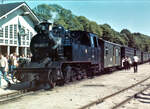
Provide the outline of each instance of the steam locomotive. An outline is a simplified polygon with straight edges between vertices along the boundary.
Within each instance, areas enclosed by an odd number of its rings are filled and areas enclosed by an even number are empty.
[[[150,54],[148,53],[147,52],[147,57],[145,60],[145,52],[140,52],[140,51],[133,48],[126,47],[124,46],[100,39],[96,34],[84,31],[72,31],[66,30],[61,26],[54,26],[50,31],[49,27],[51,24],[47,22],[43,22],[38,25],[34,28],[37,32],[37,34],[31,39],[30,48],[32,55],[31,62],[26,64],[22,67],[16,68],[16,72],[21,75],[18,79],[21,81],[36,81],[44,83],[49,83],[51,87],[54,87],[57,82],[60,81],[63,83],[67,82],[81,79],[87,76],[87,77],[91,77],[95,74],[100,74],[98,73],[106,72],[115,68],[121,68],[122,63],[121,59],[126,56],[133,58],[134,55],[138,54],[141,63],[146,61],[150,58]]]

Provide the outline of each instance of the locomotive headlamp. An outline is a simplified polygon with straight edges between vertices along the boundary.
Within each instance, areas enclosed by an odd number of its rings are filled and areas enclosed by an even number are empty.
[[[70,31],[69,30],[65,30],[65,34],[69,34]]]
[[[62,27],[60,26],[57,28],[62,29]]]

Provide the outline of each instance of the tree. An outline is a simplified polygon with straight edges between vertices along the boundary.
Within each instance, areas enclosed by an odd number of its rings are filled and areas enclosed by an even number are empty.
[[[45,19],[43,20],[48,20],[52,18],[52,16],[51,12],[54,11],[53,8],[52,8],[45,4],[41,4],[43,5],[39,5],[33,9],[33,10],[41,21],[42,20]]]
[[[94,33],[98,35],[100,37],[108,41],[109,41],[123,45],[126,45],[130,47],[134,47],[143,51],[150,51],[150,46],[149,48],[150,42],[150,37],[149,37],[146,35],[142,34],[138,32],[136,33],[131,33],[128,29],[124,29],[120,31],[122,32],[118,32],[111,28],[112,27],[108,24],[102,24],[100,25],[95,22],[96,21],[91,21],[87,18],[83,16],[79,16],[73,15],[71,11],[64,8],[59,5],[53,4],[54,5],[50,4],[48,5],[46,4],[43,4],[39,5],[33,9],[34,13],[38,16],[40,20],[44,20],[42,19],[54,21],[54,23],[60,25],[64,26],[65,29],[74,30],[81,30]]]
[[[136,46],[135,45],[135,41],[132,34],[131,33],[128,29],[123,29],[120,33],[125,35],[128,39],[128,46],[131,47],[135,48]]]

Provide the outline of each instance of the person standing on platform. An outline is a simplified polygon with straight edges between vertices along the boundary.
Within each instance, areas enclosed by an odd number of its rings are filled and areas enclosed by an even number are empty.
[[[13,53],[10,58],[11,62],[11,78],[13,78],[13,73],[14,69],[18,66],[18,62],[16,53]]]
[[[139,60],[138,56],[135,55],[133,58],[133,63],[134,69],[134,73],[138,71],[138,62]]]
[[[125,69],[125,58],[123,56],[122,61],[122,68]]]
[[[3,53],[0,53],[0,88],[1,86],[1,76],[3,76],[3,77],[8,84],[8,88],[9,87],[11,86],[11,84],[8,78],[6,77],[8,69],[8,62],[6,58],[1,54]]]
[[[132,63],[130,56],[129,58],[128,56],[128,70],[130,70]]]
[[[125,70],[128,70],[128,57],[126,55],[124,65],[125,66]]]

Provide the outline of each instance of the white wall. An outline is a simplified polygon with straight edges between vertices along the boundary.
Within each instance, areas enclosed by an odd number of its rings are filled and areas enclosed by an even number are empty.
[[[37,24],[34,24],[34,23],[30,16],[29,15],[25,16],[21,16],[21,14],[25,11],[21,8],[18,9],[4,18],[0,19],[0,26],[1,28],[5,28],[5,26],[8,26],[13,24],[17,24],[17,26],[20,21],[20,24],[24,26],[26,30],[27,28],[29,31],[33,33],[34,36],[36,33],[34,30],[34,26]],[[9,27],[8,29],[8,38],[9,36]],[[3,30],[3,35],[6,35],[4,33],[6,32]],[[20,45],[23,47],[30,47],[28,46],[24,46]],[[6,45],[4,44],[0,44],[1,45]],[[2,39],[6,39],[4,38],[6,37],[2,38]],[[10,46],[14,46],[16,45],[12,45]]]

